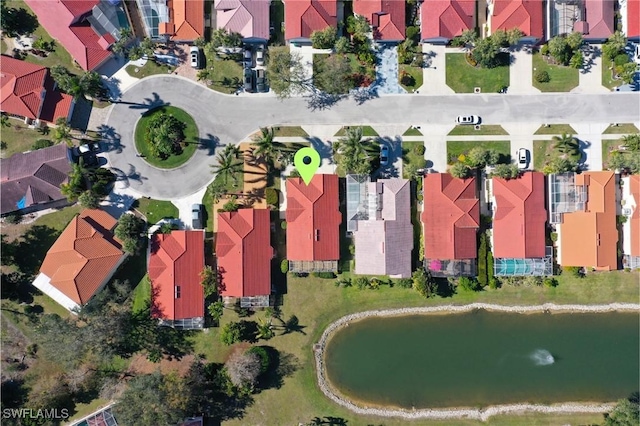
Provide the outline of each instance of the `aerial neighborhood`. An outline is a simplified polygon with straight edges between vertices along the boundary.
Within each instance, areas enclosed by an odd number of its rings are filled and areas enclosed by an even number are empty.
[[[260,425],[453,424],[460,419],[481,424],[494,414],[505,423],[638,425],[640,254],[640,0],[8,0],[1,2],[0,185],[3,424],[146,426]],[[501,343],[522,345],[523,356],[514,348],[495,365],[517,385],[495,380],[482,389],[480,374],[496,377],[491,363]],[[601,341],[588,370],[562,370],[583,352],[581,338]],[[471,343],[483,364],[468,362]],[[482,355],[484,332],[490,342]]]

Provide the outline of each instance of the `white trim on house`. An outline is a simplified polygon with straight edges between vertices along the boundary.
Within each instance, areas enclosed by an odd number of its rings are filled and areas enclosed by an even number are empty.
[[[50,297],[59,304],[68,310],[73,312],[74,309],[80,308],[80,306],[55,287],[51,285],[49,277],[42,273],[40,273],[35,279],[32,283],[38,289],[45,294]]]

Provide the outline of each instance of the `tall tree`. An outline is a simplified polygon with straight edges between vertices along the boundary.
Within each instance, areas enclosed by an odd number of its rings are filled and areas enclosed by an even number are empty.
[[[345,55],[333,54],[328,56],[325,60],[318,63],[314,72],[314,85],[319,89],[326,93],[333,95],[339,95],[348,93],[354,86],[351,76],[352,72],[349,60]]]
[[[471,171],[469,167],[465,164],[460,162],[456,162],[458,163],[453,164],[450,169],[449,171],[452,176],[458,178],[465,178],[469,177]]]
[[[611,412],[605,414],[605,426],[637,426],[640,422],[640,404],[638,396],[636,392],[631,398],[619,400]]]
[[[559,136],[553,136],[552,140],[554,141],[554,147],[560,152],[571,156],[575,156],[579,155],[580,151],[579,144],[576,138],[572,135],[564,133]]]
[[[5,114],[0,114],[0,127],[4,128],[5,127],[11,127],[11,122],[10,124],[9,117]]]
[[[345,130],[345,135],[334,144],[334,148],[341,156],[339,160],[341,165],[347,173],[361,174],[365,175],[370,173],[371,167],[369,160],[369,156],[366,149],[372,145],[369,139],[363,140],[363,131],[362,127],[350,127]]]
[[[303,92],[309,87],[304,68],[302,64],[300,55],[296,53],[291,53],[288,47],[283,46],[277,47],[270,47],[268,58],[267,77],[270,87],[279,98],[288,98],[294,94]]]
[[[640,151],[640,134],[630,134],[622,137],[621,140],[626,149],[632,151]]]
[[[474,59],[481,67],[488,68],[494,68],[503,64],[500,58],[500,45],[490,37],[487,37],[479,41],[471,53]]]
[[[273,127],[264,127],[260,129],[260,133],[253,137],[253,143],[256,147],[254,154],[257,158],[261,158],[271,165],[272,165],[279,155],[280,149],[280,144],[274,140],[275,138],[275,133]]]
[[[158,157],[165,158],[178,151],[180,142],[184,141],[184,135],[185,123],[179,120],[173,115],[165,113],[161,113],[153,116],[148,123],[148,128],[145,140],[150,147],[153,154]]]
[[[28,35],[33,33],[38,27],[38,21],[36,17],[30,13],[23,7],[17,8],[8,7],[6,2],[0,2],[0,26],[5,36],[12,37],[16,37],[22,35]]]
[[[71,128],[68,126],[66,117],[59,117],[56,122],[56,127],[54,131],[53,138],[56,142],[64,142],[68,145],[71,145],[73,138],[71,132]]]
[[[222,176],[222,180],[225,186],[226,185],[230,176],[237,185],[238,180],[237,176],[243,169],[243,162],[236,159],[232,152],[226,150],[219,152],[216,158],[218,165],[211,165],[214,169],[213,173],[217,173],[218,175]]]
[[[216,295],[218,291],[218,277],[216,269],[212,268],[211,266],[207,265],[201,272],[201,284],[204,289],[204,294],[205,298]]]
[[[259,357],[254,353],[246,351],[247,352],[241,352],[237,351],[231,355],[225,365],[232,384],[239,388],[245,387],[251,389],[257,384],[257,379],[260,373],[261,362]]]
[[[424,297],[428,298],[436,295],[436,289],[437,287],[435,281],[430,277],[432,276],[421,267],[412,274],[412,286],[414,290],[415,290]]]
[[[337,28],[333,26],[328,26],[322,30],[313,31],[311,34],[311,39],[313,48],[320,49],[332,49],[336,43],[337,33]]]
[[[125,213],[120,216],[118,223],[114,231],[115,236],[124,242],[124,250],[129,253],[136,253],[141,244],[141,239],[145,226],[145,222],[141,219],[134,215]]]

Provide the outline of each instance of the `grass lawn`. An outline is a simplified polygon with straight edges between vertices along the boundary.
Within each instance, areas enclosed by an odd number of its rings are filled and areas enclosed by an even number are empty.
[[[559,135],[564,134],[575,135],[577,132],[568,124],[552,124],[547,127],[542,126],[533,134],[538,135]]]
[[[533,157],[534,161],[533,163],[534,169],[541,172],[543,168],[547,163],[550,159],[563,155],[554,148],[556,142],[552,140],[533,140]],[[576,159],[575,160],[579,160],[579,155]]]
[[[616,151],[619,145],[621,145],[621,141],[614,139],[610,139],[606,140],[602,140],[602,150],[603,168],[604,170],[608,169],[608,161],[610,156],[612,152]],[[633,155],[633,153],[629,151],[619,151],[621,155]]]
[[[399,64],[399,81],[401,86],[410,93],[421,87],[423,83],[423,69],[419,67],[415,67],[410,65],[404,64]],[[402,84],[402,77],[404,71],[412,77],[413,84],[409,85]]]
[[[364,137],[375,137],[380,135],[370,126],[365,126],[367,125],[363,126],[346,126],[341,128],[335,135],[336,136],[345,136],[346,132],[346,129],[352,127],[362,127]]]
[[[150,60],[148,60],[144,66],[140,67],[133,65],[128,65],[126,68],[126,72],[131,76],[137,78],[142,78],[158,74],[168,74],[172,72],[175,68],[165,64],[160,64]]]
[[[477,67],[473,67],[467,63],[464,53],[446,53],[446,84],[457,93],[473,93],[475,87],[480,87],[483,93],[496,93],[502,88],[509,85],[510,79],[508,66],[503,66],[490,69]]]
[[[229,178],[226,183],[223,180],[221,175],[216,175],[215,180],[208,186],[210,188],[215,185],[219,185],[229,193],[238,193],[243,191],[244,171],[240,171],[235,174],[236,180]],[[213,221],[215,213],[214,208],[214,201],[209,189],[205,194],[202,201],[206,211],[206,229],[209,233],[213,231]],[[236,162],[242,163],[243,159],[239,158]]]
[[[402,136],[423,136],[422,132],[420,130],[413,127],[410,127],[404,132]]]
[[[195,122],[191,116],[183,110],[172,106],[164,106],[152,110],[144,114],[137,123],[135,131],[135,145],[137,150],[150,165],[160,168],[167,169],[175,168],[182,165],[188,161],[195,152],[199,144],[199,132]],[[145,140],[146,132],[151,119],[155,114],[164,113],[172,115],[182,122],[186,124],[184,131],[184,143],[187,146],[182,146],[182,152],[177,155],[172,154],[164,160],[154,156]]]
[[[579,85],[579,70],[573,68],[548,64],[540,53],[536,52],[533,56],[533,73],[532,82],[533,86],[544,92],[568,92]],[[535,73],[539,71],[547,71],[550,77],[550,81],[545,83],[540,83],[535,80]]]
[[[402,152],[403,166],[403,177],[408,179],[413,176],[406,175],[406,165],[412,164],[416,166],[416,168],[424,168],[426,164],[426,160],[424,159],[424,155],[419,155],[416,151],[420,146],[424,146],[423,142],[414,142],[402,142]]]
[[[134,202],[134,208],[147,217],[147,222],[151,225],[156,224],[161,218],[175,218],[179,217],[179,212],[177,207],[170,201],[156,200],[148,198],[140,198]]]
[[[612,90],[616,87],[622,84],[622,80],[615,80],[613,77],[612,67],[612,63],[607,57],[603,55],[602,58],[602,85]]]
[[[275,137],[309,137],[308,133],[300,126],[273,126]]]
[[[236,61],[231,59],[213,58],[207,58],[207,62],[211,62],[209,69],[212,68],[211,83],[208,87],[219,92],[229,94],[235,93],[238,88],[242,86],[243,72],[242,66]]]
[[[0,53],[4,54],[7,52],[8,48],[8,44],[3,37],[0,41]]]
[[[47,139],[51,140],[52,134],[44,135],[33,129],[29,129],[28,126],[19,120],[10,118],[9,122],[12,126],[0,128],[0,135],[2,142],[6,144],[6,148],[2,149],[1,154],[2,158],[8,158],[14,154],[29,151],[38,139]]]
[[[619,123],[615,126],[611,124],[602,134],[632,134],[639,133],[640,131],[634,124],[630,123]]]
[[[132,303],[132,308],[133,312],[138,312],[144,310],[151,297],[151,285],[147,275],[146,274],[143,278],[135,288],[132,293],[133,302]]]
[[[472,148],[480,146],[485,149],[494,149],[500,153],[502,157],[506,157],[505,160],[510,158],[510,141],[447,141],[447,156],[449,164],[453,164],[459,160],[460,155],[466,155]]]
[[[466,125],[457,125],[449,132],[449,136],[476,135],[509,135],[500,125],[481,125],[480,130],[476,130],[474,126]]]

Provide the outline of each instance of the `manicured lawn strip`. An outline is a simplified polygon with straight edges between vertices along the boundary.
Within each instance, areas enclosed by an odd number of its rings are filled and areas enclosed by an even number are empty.
[[[462,154],[466,155],[472,148],[480,146],[486,149],[494,149],[504,156],[508,158],[510,157],[510,141],[447,141],[447,157],[450,164],[452,164],[458,161],[458,157]]]
[[[508,131],[507,133],[502,126],[498,125],[481,125],[480,130],[476,130],[474,126],[466,125],[457,125],[449,132],[449,136],[476,135],[508,135]]]
[[[199,144],[199,132],[195,122],[191,116],[183,110],[172,106],[162,106],[147,113],[140,118],[136,126],[135,133],[135,142],[136,148],[146,161],[153,166],[160,168],[167,169],[175,168],[187,162],[195,152]],[[178,155],[172,155],[163,160],[152,155],[149,145],[145,141],[147,126],[153,115],[161,113],[162,112],[170,114],[187,125],[184,131],[184,142],[187,146],[182,146],[182,153]]]
[[[147,60],[146,64],[141,67],[134,65],[128,65],[126,68],[126,72],[131,76],[137,78],[142,78],[147,77],[152,75],[163,74],[165,75],[171,73],[175,68],[166,64],[159,63],[149,60]]]
[[[138,211],[146,216],[147,222],[151,225],[156,224],[161,218],[177,218],[179,215],[179,210],[171,201],[158,200],[147,198],[140,198],[134,202],[134,206]]]
[[[274,126],[274,135],[281,137],[309,137],[308,133],[300,126]]]
[[[416,148],[422,145],[424,145],[423,142],[413,141],[415,142],[402,142],[402,156],[404,165],[403,172],[405,171],[407,165],[411,164],[415,164],[419,168],[423,168],[425,163],[424,155],[418,155],[415,151]],[[408,178],[410,177],[405,175],[404,178]]]
[[[612,63],[604,54],[602,57],[602,85],[612,90],[616,87],[622,84],[621,80],[615,80],[613,77]]]
[[[552,140],[533,140],[533,149],[534,169],[538,171],[542,171],[543,167],[547,162],[553,155],[554,147],[553,149],[554,144]]]
[[[400,64],[399,67],[398,77],[401,85],[408,92],[413,92],[418,89],[423,85],[423,69],[421,68],[405,64]],[[401,83],[402,78],[401,77],[403,71],[406,72],[414,78],[414,84],[409,86]]]
[[[221,58],[209,58],[208,56],[207,61],[211,61],[213,63],[208,68],[212,69],[211,83],[208,87],[221,93],[232,94],[242,85],[243,71],[242,66],[233,59]]]
[[[364,137],[375,137],[380,135],[370,126],[365,125],[363,126],[346,126],[341,128],[335,135],[336,136],[344,136],[346,132],[346,129],[352,127],[362,127]]]
[[[143,278],[135,288],[132,293],[133,302],[132,303],[132,309],[134,313],[139,312],[145,309],[147,305],[151,298],[151,287],[150,282],[146,274]]]
[[[568,92],[570,91],[579,85],[579,70],[569,67],[552,65],[548,64],[542,56],[537,51],[533,56],[533,73],[532,82],[533,86],[544,92]],[[535,75],[537,71],[547,71],[550,77],[550,81],[545,83],[536,82]]]
[[[542,126],[533,134],[538,135],[560,135],[564,133],[574,135],[577,133],[569,124],[550,124],[548,127]]]
[[[633,123],[618,123],[618,126],[610,125],[602,134],[632,134],[639,133],[640,131]]]
[[[487,93],[495,93],[502,88],[509,85],[510,79],[508,66],[503,66],[490,69],[474,67],[467,63],[464,53],[446,53],[446,84],[457,93],[473,93],[475,87],[480,87],[482,92]]]
[[[33,129],[29,129],[28,126],[21,121],[13,118],[9,118],[10,127],[3,127],[0,131],[1,141],[7,144],[7,148],[1,151],[2,158],[7,158],[15,154],[31,150],[36,140],[41,139],[45,139],[52,140],[52,134],[44,135]]]
[[[415,128],[411,127],[404,132],[402,136],[423,136],[423,135],[420,130],[419,130]]]

